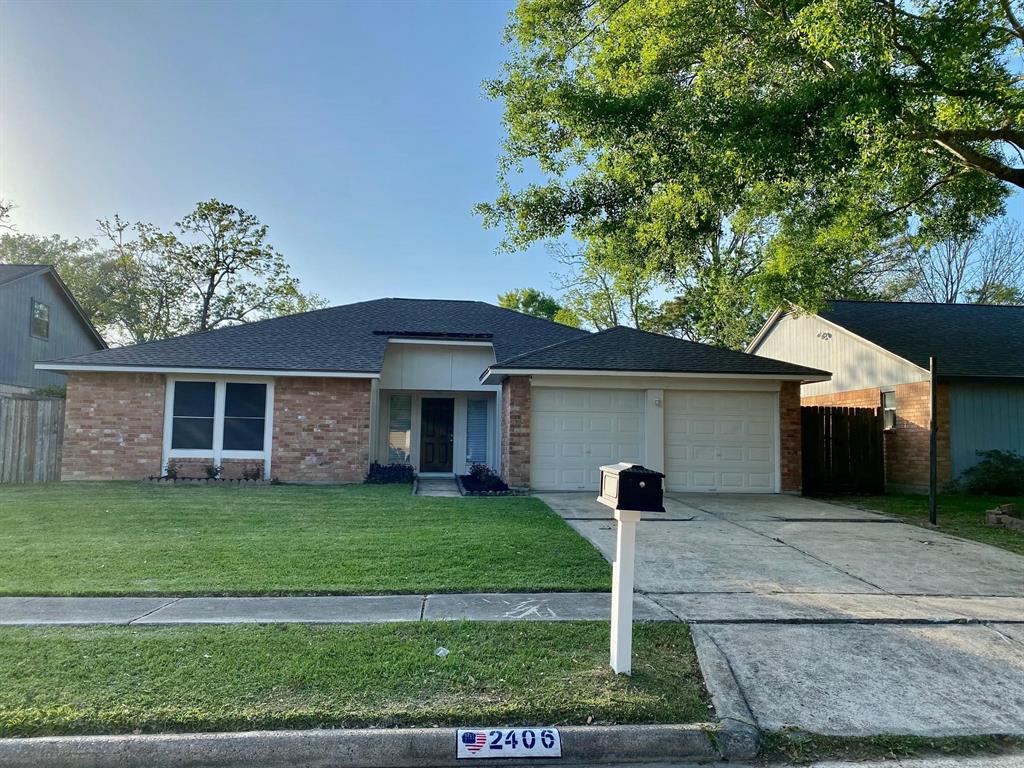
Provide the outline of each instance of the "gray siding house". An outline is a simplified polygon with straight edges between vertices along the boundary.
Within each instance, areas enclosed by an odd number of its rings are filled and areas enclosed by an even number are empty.
[[[26,393],[38,388],[65,384],[66,376],[58,372],[34,369],[34,362],[106,349],[106,344],[51,265],[0,264],[0,394]]]
[[[830,380],[803,384],[800,398],[803,405],[882,408],[884,412],[887,486],[893,490],[920,490],[927,487],[928,473],[930,404],[929,356],[937,359],[938,470],[940,482],[950,482],[978,461],[977,452],[996,449],[1024,453],[1024,307],[902,302],[833,301],[818,314],[787,306],[774,314],[746,349],[750,353],[834,372]]]

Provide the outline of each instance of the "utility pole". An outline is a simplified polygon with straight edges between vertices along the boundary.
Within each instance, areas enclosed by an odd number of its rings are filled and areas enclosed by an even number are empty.
[[[929,521],[932,526],[937,525],[937,372],[937,364],[935,356],[930,356],[929,361],[930,383],[930,415],[929,456]]]

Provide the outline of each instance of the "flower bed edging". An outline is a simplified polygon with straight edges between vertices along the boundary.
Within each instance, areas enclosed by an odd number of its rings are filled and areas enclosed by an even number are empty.
[[[458,490],[462,496],[475,497],[497,497],[520,496],[528,495],[529,491],[526,489],[510,487],[506,490],[496,491],[470,491],[466,489],[463,483],[461,475],[456,475],[455,477]]]
[[[268,486],[276,484],[274,480],[231,478],[174,478],[163,476],[160,477],[152,476],[146,479],[150,484],[165,485],[222,485],[245,486]]]

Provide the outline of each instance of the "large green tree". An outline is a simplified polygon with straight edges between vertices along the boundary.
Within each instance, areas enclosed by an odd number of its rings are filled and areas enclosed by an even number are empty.
[[[553,320],[563,308],[556,298],[537,289],[530,287],[515,289],[498,295],[498,305],[504,308],[521,312],[533,316]]]
[[[0,263],[41,263],[54,265],[95,325],[114,343],[139,343],[318,308],[326,304],[320,296],[302,292],[285,259],[268,241],[268,228],[253,215],[235,206],[214,200],[199,203],[191,213],[166,231],[148,223],[132,224],[117,216],[99,221],[99,238],[69,239],[54,235],[47,237],[11,232],[0,235]]]
[[[503,226],[510,249],[569,233],[586,243],[630,235],[629,255],[689,287],[717,283],[711,252],[731,231],[761,231],[757,266],[746,287],[756,308],[785,298],[813,304],[828,296],[886,293],[911,237],[919,243],[970,230],[1001,211],[1007,192],[1024,184],[1020,50],[1024,37],[1020,10],[1009,0],[741,0],[520,0],[507,33],[513,51],[502,75],[487,86],[491,95],[504,101],[507,138],[500,168],[502,188],[496,200],[478,207],[488,225]],[[542,177],[526,184],[518,174],[524,170]]]

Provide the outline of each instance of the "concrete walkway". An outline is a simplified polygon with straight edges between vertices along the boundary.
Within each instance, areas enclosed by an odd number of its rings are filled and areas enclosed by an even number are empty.
[[[66,624],[70,625],[105,624],[339,623],[379,623],[429,620],[538,621],[608,620],[610,612],[610,596],[606,593],[477,593],[459,594],[281,597],[0,597],[0,625]],[[1024,628],[1024,598],[947,598],[877,595],[766,594],[733,596],[726,601],[717,596],[652,593],[635,595],[635,617],[643,621],[683,621],[693,624],[812,624],[816,623],[922,625],[998,623]]]
[[[416,494],[422,496],[447,497],[461,497],[456,482],[453,477],[445,477],[443,478],[418,478],[416,486]]]

